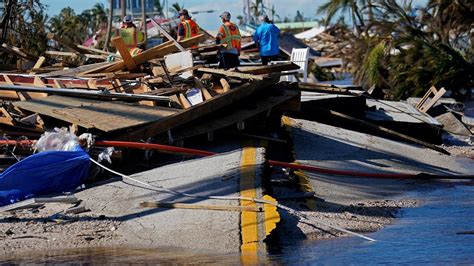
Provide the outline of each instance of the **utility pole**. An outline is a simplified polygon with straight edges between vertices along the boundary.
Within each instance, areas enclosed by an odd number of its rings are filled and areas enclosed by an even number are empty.
[[[141,4],[142,18],[142,25],[144,32],[144,42],[145,48],[146,50],[147,38],[147,28],[146,17],[145,0],[141,0]]]
[[[123,19],[126,15],[126,1],[124,0],[120,0],[121,10],[121,16]]]

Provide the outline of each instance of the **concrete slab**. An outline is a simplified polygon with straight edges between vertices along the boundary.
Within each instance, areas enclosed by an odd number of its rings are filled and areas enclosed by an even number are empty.
[[[188,203],[194,203],[204,205],[219,205],[240,206],[239,201],[235,201],[188,198],[151,190],[139,184],[126,180],[111,183],[88,189],[76,194],[94,214],[103,215],[114,218],[122,222],[117,231],[126,241],[127,245],[135,246],[142,245],[149,247],[168,246],[211,251],[220,253],[233,252],[239,252],[241,247],[241,212],[229,211],[193,210],[184,209],[144,208],[139,207],[139,203],[145,201],[154,201]],[[241,184],[241,177],[249,172],[253,173],[257,178],[261,178],[264,160],[264,149],[254,149],[253,158],[254,164],[245,166],[243,171],[242,164],[243,157],[242,150],[238,150],[220,155],[192,160],[180,163],[169,165],[134,175],[132,177],[152,185],[187,193],[202,196],[227,196],[236,197],[240,196]],[[259,191],[256,196],[261,196],[261,187]],[[254,184],[260,184],[259,180]]]
[[[347,130],[314,122],[299,119],[287,118],[284,124],[291,132],[293,138],[295,159],[298,163],[334,169],[374,173],[408,173],[417,174],[421,172],[436,174],[472,174],[474,170],[474,163],[470,159],[444,155],[431,150],[366,134]],[[331,202],[343,203],[351,200],[366,199],[380,199],[398,195],[402,192],[417,188],[412,180],[390,180],[382,179],[346,177],[317,174],[305,172],[307,180],[319,197]]]

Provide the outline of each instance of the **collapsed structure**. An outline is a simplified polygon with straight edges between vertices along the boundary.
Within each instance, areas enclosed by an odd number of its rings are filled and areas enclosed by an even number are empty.
[[[121,55],[118,55],[70,43],[53,34],[47,36],[67,47],[70,51],[48,51],[46,57],[37,57],[3,43],[3,50],[36,63],[27,72],[17,71],[0,73],[0,96],[2,103],[0,123],[5,151],[12,155],[10,159],[31,155],[31,146],[43,133],[63,126],[74,135],[90,134],[80,142],[93,161],[102,158],[111,159],[107,167],[104,162],[92,165],[90,173],[81,183],[87,183],[86,188],[68,189],[74,196],[34,194],[15,199],[0,210],[22,217],[30,215],[20,210],[49,205],[34,217],[49,221],[59,217],[88,233],[74,235],[66,246],[64,238],[55,243],[56,247],[100,246],[126,243],[151,247],[166,245],[222,252],[256,253],[265,251],[265,239],[270,238],[278,223],[286,223],[279,235],[288,230],[289,213],[300,219],[309,219],[297,211],[317,212],[317,207],[330,208],[325,196],[340,205],[351,204],[348,199],[332,199],[330,180],[338,180],[340,190],[348,181],[348,177],[398,179],[376,184],[362,183],[352,190],[343,189],[343,194],[352,200],[372,200],[394,195],[392,188],[415,189],[399,179],[428,178],[472,178],[473,166],[469,159],[449,156],[450,152],[441,146],[443,124],[426,113],[438,100],[440,93],[436,90],[433,97],[427,97],[417,108],[405,103],[381,101],[354,85],[337,86],[311,82],[281,82],[282,78],[300,73],[300,62],[283,62],[267,66],[252,64],[228,70],[217,69],[207,60],[216,57],[219,45],[205,44],[206,36],[200,35],[178,43],[172,39],[132,57],[117,38],[112,40]],[[104,61],[71,68],[47,65],[50,55]],[[333,235],[337,232],[349,233],[342,224],[319,220],[317,224]],[[160,157],[151,155],[150,150],[208,157],[172,164],[189,157],[165,155]],[[305,44],[287,35],[281,49],[290,56],[295,43],[306,48]],[[87,223],[101,219],[107,222],[107,228],[92,232]],[[7,240],[12,251],[22,247],[13,229]],[[252,43],[243,51],[244,59],[252,60]],[[34,227],[27,235],[36,235],[43,229]],[[369,193],[370,189],[381,188],[387,193]],[[182,148],[182,146],[209,149],[216,152]],[[52,230],[43,237],[48,238],[61,232]],[[76,204],[67,208],[48,203]],[[329,57],[334,57],[334,51],[323,51]],[[42,242],[43,238],[34,238],[31,243]],[[467,128],[462,133],[471,136],[472,132]],[[293,207],[282,208],[281,202]],[[116,60],[109,62],[105,60],[113,56]],[[214,139],[225,139],[221,145]],[[430,154],[425,158],[416,158],[423,154]],[[373,231],[371,227],[357,231]],[[324,67],[323,61],[313,58]]]

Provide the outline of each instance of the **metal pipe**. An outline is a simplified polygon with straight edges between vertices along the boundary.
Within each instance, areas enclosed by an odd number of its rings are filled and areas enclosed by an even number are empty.
[[[29,92],[46,93],[54,95],[70,96],[83,97],[89,97],[112,100],[115,99],[125,100],[140,101],[144,100],[153,101],[165,102],[170,103],[170,98],[165,96],[147,95],[141,94],[119,93],[110,92],[106,90],[91,90],[77,89],[63,88],[59,89],[44,87],[19,86],[17,85],[6,85],[0,84],[0,90],[7,91]]]
[[[304,170],[319,173],[345,176],[358,177],[378,178],[397,179],[474,179],[474,175],[460,175],[438,174],[433,174],[423,173],[417,174],[395,173],[374,173],[334,169],[324,168],[308,165],[302,165],[293,163],[289,163],[271,160],[268,160],[269,165],[288,168],[298,170]],[[200,150],[157,144],[117,141],[97,141],[94,145],[98,146],[131,148],[161,150],[163,151],[197,155],[204,156],[208,156],[217,155],[218,153]]]

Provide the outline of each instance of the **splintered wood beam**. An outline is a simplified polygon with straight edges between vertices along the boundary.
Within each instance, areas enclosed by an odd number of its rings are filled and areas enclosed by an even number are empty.
[[[180,104],[184,109],[188,109],[192,107],[193,106],[189,103],[188,99],[183,95],[185,94],[180,93],[179,96],[179,100]]]
[[[84,54],[88,52],[80,48],[75,44],[69,41],[64,39],[57,35],[53,33],[49,32],[47,35],[47,38],[50,39],[54,40],[70,49],[79,53]]]
[[[207,73],[216,74],[228,77],[233,77],[242,79],[255,80],[263,80],[264,76],[259,75],[255,75],[243,73],[232,71],[220,69],[208,68],[199,68],[198,71],[200,72]]]
[[[265,89],[277,82],[269,78],[264,80],[246,83],[227,92],[213,97],[186,110],[183,110],[170,116],[164,118],[159,121],[150,123],[144,126],[137,127],[129,130],[122,135],[114,137],[114,139],[127,140],[135,140],[146,139],[149,137],[153,137],[165,132],[171,128],[175,128],[203,116],[217,111],[222,108],[238,101],[248,96],[257,91]]]
[[[154,27],[156,27],[160,32],[161,33],[170,41],[172,41],[175,46],[181,51],[185,51],[184,47],[179,43],[164,29],[157,23],[155,22],[153,18],[152,17],[151,21]]]
[[[250,74],[258,75],[261,74],[268,74],[278,72],[296,70],[300,68],[299,66],[291,62],[286,63],[264,66],[246,66],[238,67],[239,72]]]
[[[201,88],[202,93],[204,98],[204,100],[208,100],[212,98],[212,96],[206,88]]]
[[[112,42],[120,54],[122,58],[124,63],[128,70],[133,71],[137,69],[137,65],[135,61],[131,55],[127,47],[120,36],[117,36],[111,39]]]
[[[223,91],[224,93],[230,91],[231,88],[229,84],[226,79],[222,78],[221,77],[220,82],[223,88]]]
[[[101,50],[85,46],[81,45],[77,45],[77,47],[85,51],[87,51],[91,53],[94,53],[107,56],[111,55],[115,56],[119,56],[119,55]]]
[[[176,47],[170,40],[164,43],[149,49],[140,54],[133,57],[137,65],[139,65],[149,61],[149,60],[159,58],[171,53],[177,52],[179,51]],[[192,38],[179,42],[183,47],[189,47],[197,45],[204,40],[204,35],[201,34]],[[104,72],[115,72],[121,70],[126,66],[123,60],[113,63],[113,65],[102,70]]]
[[[331,110],[323,108],[318,108],[318,112],[324,113],[339,117],[354,123],[365,127],[373,130],[377,132],[381,132],[392,136],[398,139],[423,146],[447,155],[450,155],[450,153],[444,149],[435,145],[423,141],[401,133],[395,131],[382,126],[377,125],[363,120],[352,117],[348,115],[344,114]]]
[[[44,62],[46,58],[44,56],[40,56],[39,58],[31,70],[29,74],[32,75],[36,74],[35,70],[39,69],[42,65]]]
[[[3,49],[9,53],[31,61],[36,62],[37,61],[39,57],[26,52],[17,47],[8,45],[9,44],[3,43],[2,46]]]

